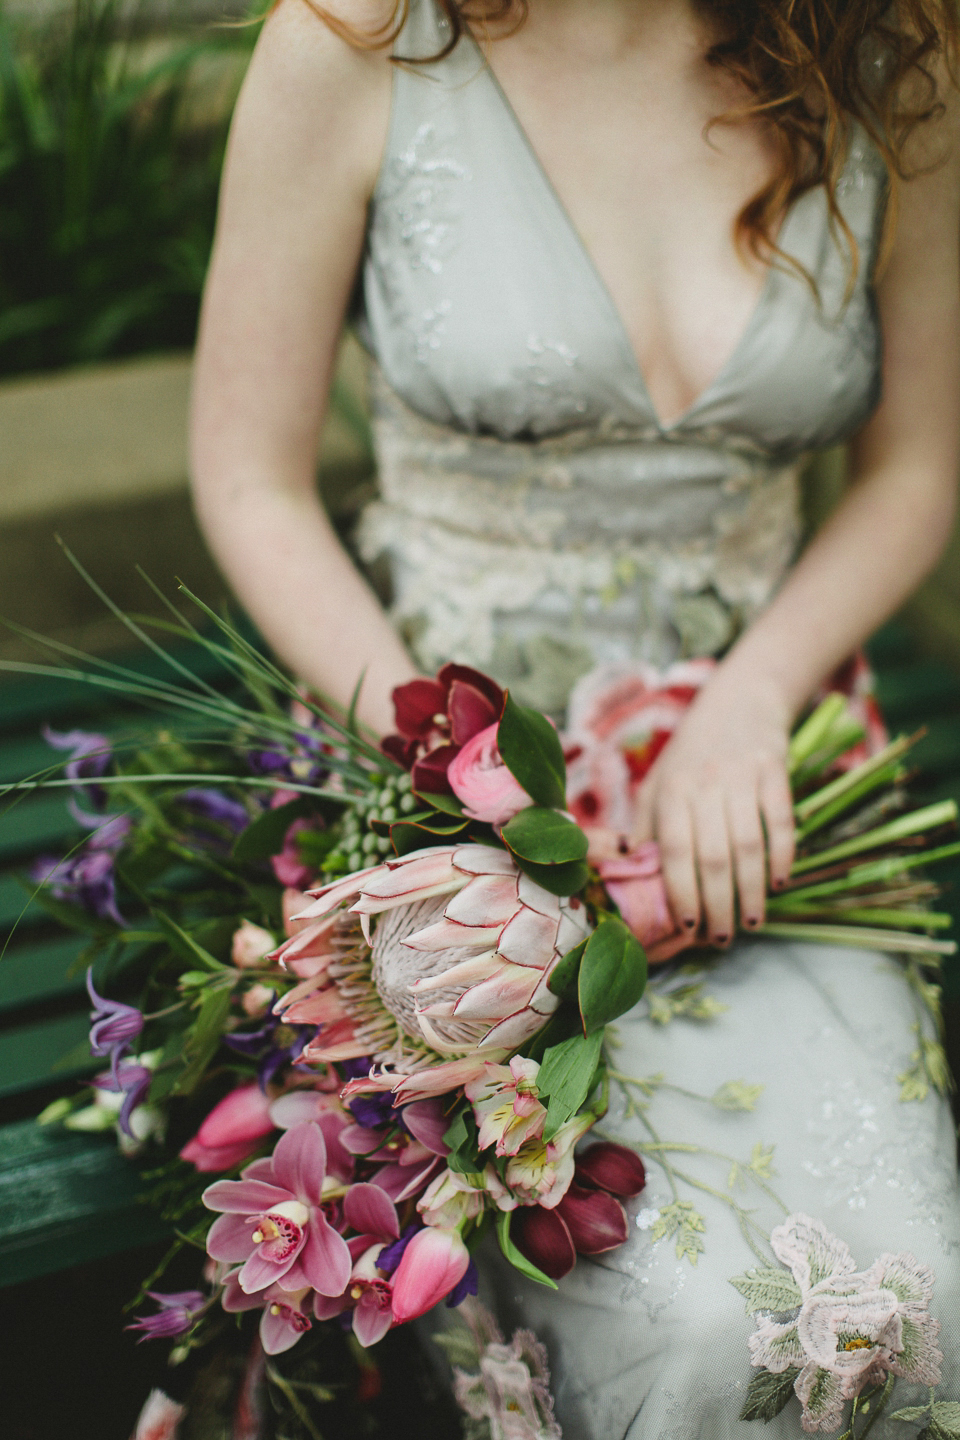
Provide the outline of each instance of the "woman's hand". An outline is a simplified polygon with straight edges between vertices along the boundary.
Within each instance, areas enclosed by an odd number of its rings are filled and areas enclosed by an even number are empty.
[[[721,667],[693,704],[638,793],[634,842],[657,840],[670,904],[677,922],[691,934],[701,926],[713,944],[726,945],[734,935],[736,902],[744,925],[755,928],[764,918],[767,866],[773,886],[786,883],[794,855],[794,827],[787,764],[790,711],[776,684],[767,679],[733,674]]]

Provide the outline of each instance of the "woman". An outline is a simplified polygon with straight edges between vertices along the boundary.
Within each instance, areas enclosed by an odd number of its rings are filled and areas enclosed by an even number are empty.
[[[574,680],[596,662],[720,652],[725,656],[642,787],[634,838],[659,840],[671,905],[680,924],[727,947],[737,907],[748,927],[762,922],[766,870],[775,886],[789,875],[794,837],[785,762],[789,726],[825,676],[892,612],[935,561],[950,528],[958,460],[960,146],[949,62],[957,27],[947,3],[694,3],[690,0],[536,0],[459,6],[446,0],[336,0],[319,20],[303,0],[282,0],[265,27],[235,117],[198,353],[194,437],[197,508],[216,555],[261,630],[303,677],[345,704],[363,672],[362,716],[387,731],[392,686],[449,656],[488,669],[524,699],[558,711]],[[880,1251],[909,1250],[935,1271],[945,1394],[960,1399],[960,1231],[951,1122],[937,1099],[902,1108],[896,1080],[916,1042],[902,978],[876,955],[758,941],[732,950],[710,979],[710,994],[730,1011],[708,1028],[681,1020],[660,1030],[638,1015],[621,1024],[623,1071],[668,1078],[706,1096],[738,1075],[765,1086],[752,1114],[731,1114],[659,1089],[645,1122],[663,1137],[749,1157],[764,1175],[768,1145],[785,1201],[843,1236],[862,1267]],[[726,1436],[739,1431],[752,1325],[728,1280],[754,1262],[707,1155],[690,1159],[704,1225],[702,1257],[655,1165],[631,1242],[564,1280],[558,1298],[489,1267],[490,1284],[550,1344],[560,1417],[569,1438]],[[382,498],[363,521],[363,552],[390,556],[400,637],[334,538],[313,492],[313,461],[334,350],[360,272],[359,327],[380,366],[375,398]],[[844,503],[796,564],[796,474],[803,454],[851,438],[855,481]],[[766,1433],[799,1434],[799,1414],[788,1407]],[[746,1201],[769,1228],[779,1214],[766,1194]],[[636,1137],[638,1120],[618,1113],[617,1133]],[[888,172],[904,172],[885,211]]]

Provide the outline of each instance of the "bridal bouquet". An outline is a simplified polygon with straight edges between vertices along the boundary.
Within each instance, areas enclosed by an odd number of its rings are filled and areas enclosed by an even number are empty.
[[[395,691],[396,732],[377,747],[353,721],[301,691],[222,620],[215,640],[178,621],[169,629],[213,652],[236,684],[217,690],[127,621],[176,671],[176,681],[147,681],[108,662],[58,673],[107,685],[167,711],[161,733],[124,742],[79,732],[47,736],[67,757],[64,768],[6,788],[14,799],[33,785],[69,786],[73,813],[90,835],[68,855],[40,861],[32,877],[41,903],[88,935],[91,1049],[105,1066],[87,1091],[53,1104],[43,1118],[77,1128],[117,1128],[123,1149],[152,1158],[148,1193],[184,1243],[206,1250],[202,1289],[171,1293],[148,1289],[157,1311],[134,1322],[144,1337],[173,1337],[181,1356],[208,1336],[219,1312],[258,1311],[262,1351],[273,1357],[332,1320],[366,1347],[443,1301],[454,1307],[477,1290],[476,1249],[489,1235],[521,1274],[552,1287],[578,1263],[627,1240],[627,1202],[645,1187],[644,1163],[633,1148],[589,1135],[606,1112],[610,1079],[606,1030],[644,997],[648,967],[704,941],[679,932],[670,913],[655,844],[622,844],[618,858],[592,861],[591,831],[628,829],[630,797],[709,672],[708,661],[676,666],[663,677],[643,666],[603,668],[577,685],[566,734],[478,671],[452,663]],[[935,936],[950,920],[929,907],[936,890],[919,867],[960,849],[946,834],[957,818],[952,801],[912,810],[904,788],[909,737],[888,742],[854,681],[846,695],[832,690],[794,734],[790,754],[799,846],[790,886],[770,898],[765,932],[898,951],[927,966],[954,946]],[[531,1436],[555,1434],[539,1360],[528,1365]],[[463,1381],[475,1407],[491,1390]]]

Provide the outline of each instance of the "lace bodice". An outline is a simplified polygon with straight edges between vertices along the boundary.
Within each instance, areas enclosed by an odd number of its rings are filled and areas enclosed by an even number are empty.
[[[371,211],[360,330],[377,363],[373,400],[382,497],[366,511],[359,538],[365,558],[390,557],[396,620],[427,670],[451,657],[488,669],[530,703],[559,710],[574,679],[598,660],[668,660],[720,651],[773,593],[795,553],[798,536],[797,475],[805,454],[849,435],[868,416],[878,394],[880,340],[868,278],[883,194],[883,167],[863,134],[855,134],[839,192],[843,214],[860,248],[860,265],[851,291],[848,253],[832,231],[822,191],[801,196],[785,219],[779,243],[814,278],[816,289],[790,269],[771,268],[749,324],[721,373],[675,423],[660,424],[614,303],[476,44],[467,37],[442,62],[396,68],[390,133]],[[400,55],[430,55],[443,46],[446,22],[431,0],[417,0],[398,43]]]

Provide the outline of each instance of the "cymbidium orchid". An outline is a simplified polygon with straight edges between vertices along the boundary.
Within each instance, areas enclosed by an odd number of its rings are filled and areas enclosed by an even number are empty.
[[[327,1296],[341,1295],[349,1277],[352,1260],[343,1238],[332,1227],[325,1212],[325,1203],[345,1188],[327,1172],[326,1147],[320,1125],[310,1121],[285,1132],[270,1158],[252,1163],[239,1181],[217,1181],[203,1192],[203,1202],[209,1209],[223,1212],[214,1223],[206,1240],[209,1255],[228,1264],[241,1264],[237,1282],[246,1293],[258,1292],[283,1280],[287,1289],[312,1288]]]
[[[433,679],[419,678],[396,688],[392,694],[398,733],[386,737],[382,747],[385,753],[411,772],[415,789],[422,793],[449,793],[448,767],[464,745],[499,719],[505,695],[493,679],[465,666],[448,663]]]
[[[539,1030],[559,1003],[546,984],[555,962],[589,932],[586,912],[579,899],[559,900],[523,874],[507,851],[473,844],[423,849],[311,892],[314,900],[301,917],[321,921],[340,913],[330,931],[300,933],[274,953],[281,963],[302,962],[307,947],[340,945],[336,958],[319,955],[317,972],[278,1004],[290,1021],[321,1024],[321,1034],[305,1052],[307,1060],[334,1060],[373,1052],[379,1060],[417,1059],[429,1048],[441,1055],[471,1050],[506,1053]]]

